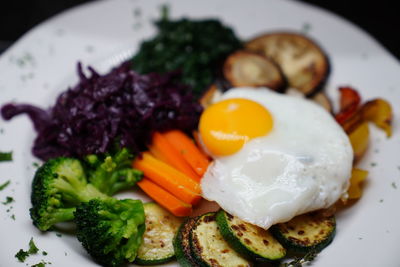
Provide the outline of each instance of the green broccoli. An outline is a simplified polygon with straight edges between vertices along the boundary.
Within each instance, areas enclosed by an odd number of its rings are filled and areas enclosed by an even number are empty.
[[[145,216],[142,201],[129,199],[119,200],[112,198],[108,199],[93,199],[88,202],[84,202],[77,206],[75,213],[75,220],[77,227],[77,237],[87,251],[96,261],[104,266],[119,266],[125,263],[126,261],[131,262],[136,258],[137,251],[142,241],[142,237],[145,230]]]
[[[45,231],[51,228],[56,223],[73,220],[75,208],[79,203],[95,198],[109,198],[106,194],[100,192],[98,189],[88,182],[83,168],[79,160],[71,158],[59,157],[48,161],[37,170],[32,183],[32,189],[31,198],[32,206],[30,213],[34,225],[41,230]]]
[[[111,196],[120,191],[133,187],[142,177],[142,172],[132,168],[132,164],[133,156],[127,148],[122,148],[111,154],[101,155],[90,155],[85,158],[87,167],[86,169],[89,182],[92,184],[102,192]]]

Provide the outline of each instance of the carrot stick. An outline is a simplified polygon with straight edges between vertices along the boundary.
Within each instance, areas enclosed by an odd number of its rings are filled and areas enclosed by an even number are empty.
[[[201,178],[205,172],[209,164],[208,160],[196,146],[192,140],[185,134],[181,131],[177,130],[172,130],[162,134],[169,143],[178,150],[183,157],[186,161]]]
[[[167,163],[196,181],[200,181],[200,177],[192,168],[179,151],[172,145],[166,139],[162,134],[157,132],[153,134],[152,143],[149,147],[151,153],[157,158]]]
[[[199,202],[201,198],[200,194],[201,190],[199,183],[193,180],[189,177],[167,164],[155,158],[148,152],[143,152],[141,158],[139,157],[136,158],[133,163],[133,167],[139,170],[143,171],[145,177],[146,177],[178,198],[184,202],[188,203],[193,205]]]
[[[150,197],[155,201],[168,210],[176,216],[189,216],[192,212],[192,206],[189,204],[183,202],[147,178],[144,178],[136,184]]]
[[[193,130],[195,131],[192,131],[192,133],[195,143],[196,146],[202,154],[206,159],[210,160],[210,158],[206,152],[203,148],[201,144],[200,136],[198,131],[197,130]]]

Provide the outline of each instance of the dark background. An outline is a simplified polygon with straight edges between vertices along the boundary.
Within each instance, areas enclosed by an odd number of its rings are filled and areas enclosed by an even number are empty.
[[[399,9],[395,7],[397,1],[382,0],[376,1],[353,1],[349,0],[345,1],[333,0],[329,1],[303,0],[303,2],[307,2],[322,7],[335,13],[349,20],[363,28],[382,43],[393,55],[400,59],[400,20]],[[90,2],[87,0],[32,0],[28,1],[18,0],[11,0],[7,1],[7,6],[3,3],[7,0],[3,0],[0,6],[0,53],[3,51],[23,34],[35,25],[49,17],[69,7],[85,2]]]

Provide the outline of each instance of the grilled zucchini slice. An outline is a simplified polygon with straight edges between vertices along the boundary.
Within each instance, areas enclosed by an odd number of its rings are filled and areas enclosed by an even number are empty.
[[[173,215],[166,210],[155,203],[145,203],[144,208],[146,219],[145,221],[146,227],[142,243],[139,248],[137,257],[134,263],[141,265],[154,265],[164,263],[174,259],[173,239],[178,229],[182,222],[182,219]]]
[[[236,217],[229,214],[222,210],[220,210],[217,214],[216,218],[218,226],[223,237],[231,246],[234,250],[250,260],[264,262],[262,261],[270,262],[282,259],[286,254],[286,249],[266,230],[254,225],[248,223]]]
[[[250,262],[241,256],[234,250],[229,245],[222,236],[216,221],[216,213],[212,212],[200,216],[197,220],[194,227],[191,232],[190,239],[190,243],[193,256],[200,266],[209,267],[213,266],[236,267],[252,266]]]
[[[328,58],[319,45],[310,39],[301,34],[289,32],[280,32],[261,35],[245,44],[246,49],[263,55],[272,59],[279,65],[287,79],[290,87],[297,89],[308,96],[312,95],[322,88],[329,74],[330,66]]]
[[[314,212],[295,217],[288,222],[275,225],[271,227],[271,232],[278,241],[290,251],[300,253],[306,253],[312,250],[316,251],[320,251],[331,243],[335,235],[336,225],[335,218],[333,215],[329,217],[324,217],[321,212]]]
[[[181,267],[196,267],[200,266],[195,260],[192,255],[191,251],[190,242],[190,234],[192,229],[196,223],[196,218],[188,218],[183,222],[178,231],[173,241],[174,250],[175,252],[176,258]]]
[[[240,50],[230,55],[226,60],[223,67],[224,78],[234,87],[240,87],[244,86],[255,87],[260,87],[264,86],[277,91],[282,91],[286,86],[286,81],[278,65],[276,65],[273,61],[262,55],[248,51]]]

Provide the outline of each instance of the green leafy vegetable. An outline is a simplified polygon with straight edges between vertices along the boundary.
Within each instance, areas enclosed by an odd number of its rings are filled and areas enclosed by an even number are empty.
[[[227,55],[242,47],[241,41],[235,35],[232,29],[223,25],[220,21],[211,19],[207,20],[197,20],[182,19],[174,21],[168,20],[164,10],[161,20],[157,21],[158,34],[153,38],[142,43],[139,51],[132,59],[134,70],[143,73],[157,72],[162,73],[178,70],[182,72],[181,82],[192,87],[194,94],[198,96],[212,84],[217,76],[217,69]]]
[[[12,161],[12,152],[0,152],[0,162],[5,161]]]

